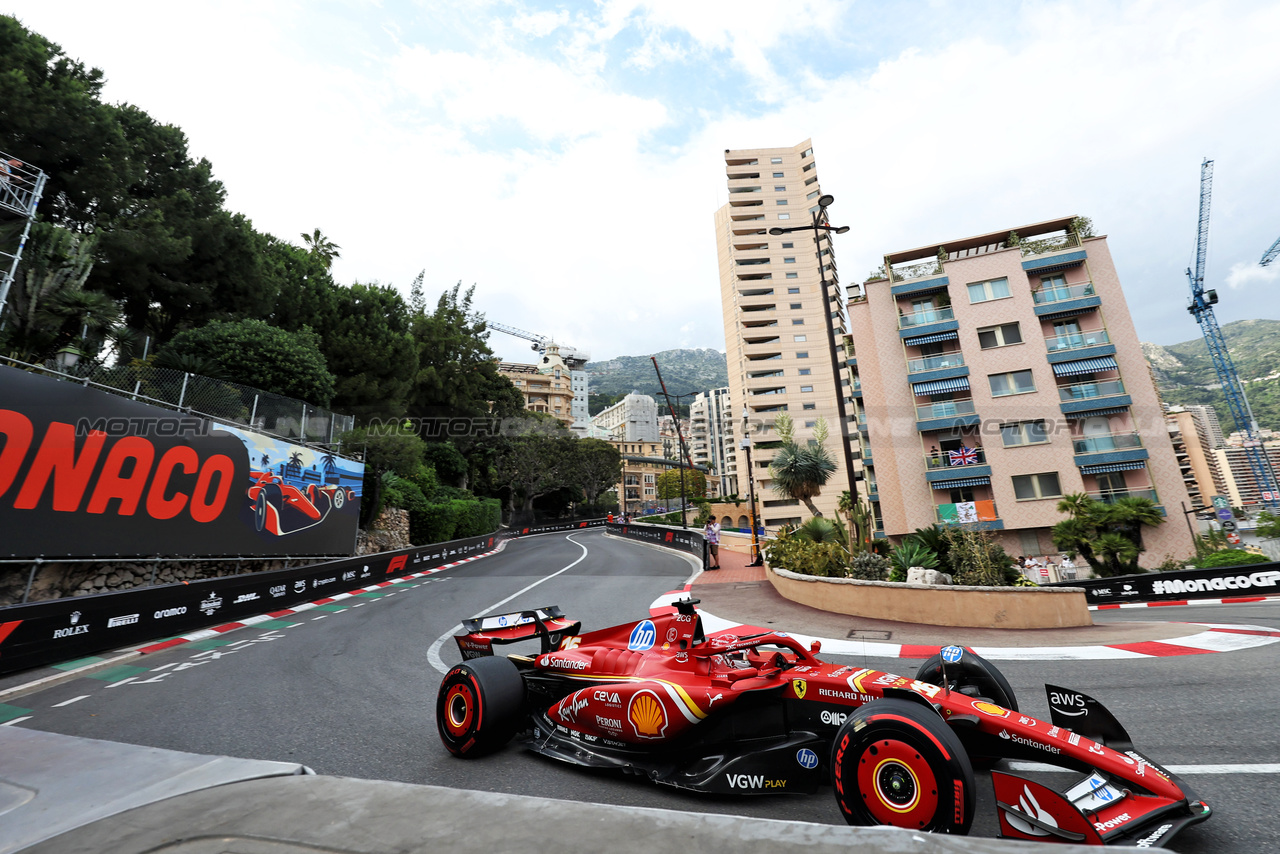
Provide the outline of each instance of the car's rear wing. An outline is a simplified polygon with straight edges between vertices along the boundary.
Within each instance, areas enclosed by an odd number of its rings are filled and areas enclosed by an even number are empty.
[[[498,615],[488,615],[461,621],[465,633],[455,636],[463,659],[471,659],[493,655],[493,644],[509,644],[537,637],[541,639],[541,655],[558,649],[563,639],[581,633],[581,622],[571,622],[556,605],[540,608]]]

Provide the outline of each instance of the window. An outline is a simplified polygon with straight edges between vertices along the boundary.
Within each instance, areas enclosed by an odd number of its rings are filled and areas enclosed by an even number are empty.
[[[783,220],[789,220],[790,214],[785,212],[778,215],[778,219]]]
[[[769,161],[773,164],[782,164],[782,157],[774,157]]]
[[[805,342],[807,339],[806,335],[794,335],[794,341],[799,342]]]
[[[802,303],[790,303],[789,305],[791,310],[797,310],[802,308]]]
[[[776,193],[777,192],[785,192],[786,189],[785,185],[775,185],[774,189]]]
[[[805,428],[812,428],[816,427],[816,421],[805,421],[804,424]]]
[[[996,299],[1011,297],[1007,277],[988,281],[967,284],[971,303],[978,303]]]
[[[793,242],[785,242],[781,244],[781,248],[786,249],[793,248],[794,246]]]
[[[799,390],[803,393],[813,393],[813,386],[801,386]]]
[[[798,273],[794,272],[788,272],[785,274],[785,278],[790,279],[798,279]],[[789,289],[789,292],[799,293],[798,288],[795,289]]]
[[[784,263],[796,263],[796,261],[795,257],[784,257]]]
[[[1018,476],[1012,478],[1016,499],[1021,500],[1027,500],[1060,497],[1061,493],[1057,472],[1044,473]]]
[[[784,173],[780,172],[773,172],[772,175],[773,178],[782,178],[784,177]]]
[[[784,199],[776,199],[775,202],[776,205],[787,205],[789,200]]]
[[[1048,437],[1044,420],[1023,422],[1001,425],[1001,432],[1002,440],[1005,447],[1014,447],[1023,445],[1048,443]]]
[[[792,321],[792,325],[804,325],[804,318],[793,318]]]
[[[804,403],[802,407],[803,410],[816,410],[816,403]]]
[[[989,382],[993,396],[1001,396],[1032,392],[1036,391],[1031,370],[1022,370],[1013,372],[990,375]]]
[[[801,153],[801,159],[811,156],[813,152],[813,148],[810,148]]]
[[[811,375],[811,369],[803,368],[799,370],[799,374],[803,376],[804,375]]]
[[[788,287],[788,294],[799,294],[801,290],[797,287]]]
[[[796,359],[805,359],[809,358],[809,353],[806,351],[801,351],[796,353]]]
[[[978,333],[981,348],[985,349],[1022,343],[1019,324],[1015,322],[998,326],[979,328]]]

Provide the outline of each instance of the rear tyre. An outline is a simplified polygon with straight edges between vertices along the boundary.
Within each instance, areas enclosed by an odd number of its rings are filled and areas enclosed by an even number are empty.
[[[515,664],[505,657],[484,657],[467,661],[452,667],[445,676],[438,691],[436,714],[438,732],[446,749],[456,756],[467,758],[482,756],[503,746],[514,736],[522,720],[525,690],[523,680]]]
[[[947,665],[946,674],[950,681],[952,689],[976,699],[981,698],[1014,711],[1019,711],[1013,688],[997,667],[981,657],[965,649],[959,662]],[[943,669],[940,655],[934,655],[920,666],[916,674],[916,680],[944,687]]]
[[[837,803],[848,824],[865,826],[884,825],[941,833],[967,834],[972,822],[975,795],[973,770],[959,739],[933,710],[911,700],[882,699],[866,704],[852,713],[836,734],[831,761]]]

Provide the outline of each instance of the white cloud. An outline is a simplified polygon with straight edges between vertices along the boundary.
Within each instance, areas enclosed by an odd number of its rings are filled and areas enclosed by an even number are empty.
[[[1280,283],[1280,266],[1272,265],[1261,267],[1255,262],[1238,262],[1233,264],[1226,280],[1227,286],[1233,290],[1239,290],[1260,285],[1266,286]]]

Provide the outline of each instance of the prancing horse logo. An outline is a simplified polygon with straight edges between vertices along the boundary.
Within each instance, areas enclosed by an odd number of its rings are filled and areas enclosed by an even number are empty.
[[[792,679],[792,686],[797,699],[804,699],[807,688],[807,684],[805,680],[801,679]]]

